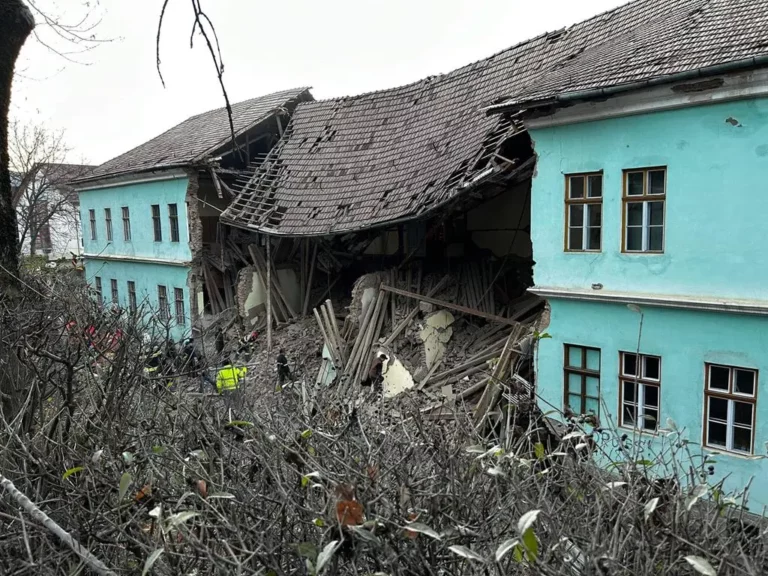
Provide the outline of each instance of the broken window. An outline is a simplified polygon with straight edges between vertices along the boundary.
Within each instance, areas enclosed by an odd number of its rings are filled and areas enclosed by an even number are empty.
[[[154,239],[155,242],[161,242],[162,240],[161,215],[160,217],[160,205],[151,205],[153,223]]]
[[[111,279],[110,284],[111,282],[111,293],[112,303],[116,305],[120,304],[119,303],[119,298],[118,283],[116,279]]]
[[[106,238],[109,243],[113,240],[112,224],[111,209],[109,208],[104,208],[105,214]]]
[[[624,172],[624,221],[623,252],[629,252],[662,253],[664,246],[664,230],[666,187],[666,168],[650,168],[652,169],[628,170]]]
[[[179,242],[179,234],[178,213],[177,204],[168,204],[169,217],[170,229],[170,238],[171,242]]]
[[[170,312],[166,285],[158,285],[158,312],[160,319],[164,321],[168,319],[170,315]]]
[[[602,191],[603,177],[602,173],[593,173],[589,174],[566,175],[566,251],[600,251],[602,236]]]
[[[122,212],[122,216],[124,237],[125,242],[131,241],[131,231],[130,216],[129,207],[125,206],[121,208]]]
[[[130,313],[136,312],[137,308],[136,290],[135,281],[127,281],[128,293],[128,303]]]
[[[95,284],[95,288],[96,298],[99,305],[103,304],[102,289],[102,282],[101,277],[95,276],[94,280]]]
[[[660,407],[661,358],[657,356],[639,355],[634,353],[620,352],[620,402],[621,408],[620,425],[650,431],[656,431],[658,427]]]
[[[90,234],[91,240],[97,240],[96,223],[96,218],[94,208],[89,210]]]
[[[175,306],[175,311],[176,321],[177,325],[185,325],[185,315],[184,296],[184,292],[182,288],[174,288]]]
[[[599,415],[600,381],[600,349],[596,348],[564,344],[564,375],[565,379],[564,396],[564,405],[575,414],[592,414]]]
[[[757,371],[745,368],[706,364],[705,411],[705,422],[704,443],[708,447],[749,454],[753,453],[753,446],[755,422],[755,405],[757,386]]]

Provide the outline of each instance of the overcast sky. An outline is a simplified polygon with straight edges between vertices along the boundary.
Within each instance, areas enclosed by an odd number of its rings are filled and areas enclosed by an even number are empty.
[[[202,0],[202,5],[217,28],[225,65],[225,84],[233,102],[288,88],[310,86],[316,99],[357,94],[408,83],[430,75],[440,74],[489,55],[544,32],[559,29],[622,4],[622,0],[313,0]],[[155,40],[161,0],[99,0],[98,12],[102,20],[94,32],[101,38],[115,38],[87,53],[72,56],[85,64],[72,64],[46,49],[32,37],[24,47],[14,85],[11,116],[25,122],[43,122],[53,128],[65,130],[67,142],[73,149],[70,160],[101,163],[150,139],[192,115],[224,105],[213,67],[200,36],[190,51],[191,12],[189,0],[170,0],[161,45],[162,68],[166,85],[163,89],[155,67]],[[69,22],[84,15],[83,0],[37,0]],[[57,43],[44,28],[40,33],[63,50],[73,48]]]

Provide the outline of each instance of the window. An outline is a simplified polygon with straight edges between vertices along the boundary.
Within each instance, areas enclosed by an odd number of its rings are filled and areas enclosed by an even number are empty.
[[[101,277],[97,276],[95,278],[95,289],[97,301],[100,306],[103,302],[102,291],[102,282]]]
[[[113,238],[112,223],[111,210],[110,208],[104,208],[105,214],[106,238],[108,242],[112,242]]]
[[[170,238],[171,242],[179,242],[179,232],[178,215],[177,204],[169,204],[168,207],[169,214],[170,232]]]
[[[184,292],[182,288],[174,288],[175,306],[176,323],[179,325],[184,325],[185,323]]]
[[[91,240],[97,240],[96,223],[96,218],[94,209],[89,209],[90,232]]]
[[[659,422],[660,410],[661,357],[656,356],[638,355],[634,353],[620,352],[620,426],[638,428],[649,431],[657,431]]]
[[[134,281],[127,281],[128,291],[128,300],[129,310],[131,313],[136,312],[137,308],[136,289]]]
[[[566,175],[566,251],[601,251],[602,204],[602,187],[603,177],[601,173],[593,174]]]
[[[158,285],[158,309],[159,315],[161,320],[166,321],[169,317],[169,308],[167,292],[166,286]]]
[[[757,387],[757,371],[752,369],[706,364],[706,378],[705,431],[704,444],[709,447],[742,453],[751,454],[753,449],[755,422],[755,407]]]
[[[131,241],[131,231],[130,216],[129,207],[125,206],[126,207],[122,207],[122,215],[124,238],[125,242]]]
[[[116,305],[119,304],[119,299],[118,284],[116,279],[111,279],[111,291],[112,303]]]
[[[623,252],[637,252],[662,253],[664,248],[664,229],[666,186],[666,168],[654,168],[639,170],[628,170],[624,172],[624,223]]]
[[[160,216],[160,205],[151,205],[153,223],[154,235],[154,242],[162,242],[162,232]]]
[[[600,349],[566,344],[564,348],[565,355],[564,370],[565,383],[564,390],[564,405],[576,414],[583,414],[592,413],[599,416],[600,370]]]

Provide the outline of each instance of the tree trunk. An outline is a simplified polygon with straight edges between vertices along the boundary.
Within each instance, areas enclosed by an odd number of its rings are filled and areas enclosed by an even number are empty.
[[[8,143],[8,119],[11,90],[15,64],[21,48],[34,27],[34,19],[28,7],[20,0],[0,0],[0,266],[0,294],[16,287],[16,277],[19,265],[18,250],[18,237],[16,216],[12,201],[9,166]]]

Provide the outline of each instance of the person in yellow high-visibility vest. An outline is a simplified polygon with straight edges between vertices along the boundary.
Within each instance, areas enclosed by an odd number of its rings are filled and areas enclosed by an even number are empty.
[[[247,368],[234,366],[230,359],[230,362],[219,369],[216,380],[217,392],[225,397],[228,409],[231,403],[231,398],[239,390],[241,382],[247,374]]]

